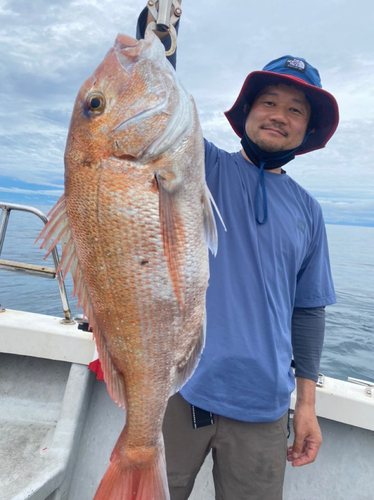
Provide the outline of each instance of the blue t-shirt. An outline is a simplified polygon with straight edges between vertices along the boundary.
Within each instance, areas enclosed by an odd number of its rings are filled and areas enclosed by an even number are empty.
[[[321,307],[336,302],[331,275],[326,234],[321,208],[317,201],[288,175],[264,171],[267,197],[268,217],[266,224],[259,225],[255,219],[255,200],[259,169],[246,160],[240,152],[230,154],[205,141],[206,180],[227,228],[227,233],[218,221],[218,253],[216,257],[210,256],[210,277],[207,295],[207,331],[206,344],[199,364],[192,377],[181,390],[181,394],[189,403],[211,412],[238,420],[259,422],[274,421],[282,417],[289,407],[291,393],[295,384],[291,366],[292,351],[291,340],[291,320],[294,307],[307,308]]]

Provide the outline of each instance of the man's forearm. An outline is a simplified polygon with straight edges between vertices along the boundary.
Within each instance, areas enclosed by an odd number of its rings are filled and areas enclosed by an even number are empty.
[[[294,442],[288,449],[287,458],[295,467],[305,465],[311,463],[316,459],[322,440],[322,435],[318,423],[315,410],[315,395],[316,383],[312,380],[306,378],[296,377],[297,393],[297,397],[293,419],[294,437]]]
[[[296,377],[296,393],[297,397],[296,402],[297,405],[305,405],[315,407],[315,402],[316,382],[310,379],[305,378],[301,377]]]
[[[292,321],[292,343],[295,366],[295,373],[296,377],[305,378],[317,381],[324,337],[325,325],[325,307],[319,307],[317,308],[295,308],[293,312]]]

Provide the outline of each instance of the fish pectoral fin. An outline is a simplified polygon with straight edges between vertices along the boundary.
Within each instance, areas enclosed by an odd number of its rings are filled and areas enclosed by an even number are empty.
[[[204,235],[206,243],[208,247],[211,251],[214,256],[216,256],[218,247],[218,240],[217,229],[212,207],[213,206],[226,232],[226,228],[220,213],[216,204],[206,184],[202,199],[204,218]]]
[[[175,294],[182,309],[184,309],[184,278],[183,274],[185,265],[185,229],[179,205],[179,192],[183,189],[181,180],[172,173],[166,172],[160,172],[155,175],[159,192],[159,213],[161,234],[164,252],[166,259],[170,277],[172,282]]]
[[[179,391],[187,381],[191,377],[195,370],[198,364],[203,350],[205,345],[206,329],[206,315],[205,313],[203,322],[199,328],[197,342],[193,345],[191,350],[190,355],[179,361],[176,366],[176,372],[171,393],[170,396]]]

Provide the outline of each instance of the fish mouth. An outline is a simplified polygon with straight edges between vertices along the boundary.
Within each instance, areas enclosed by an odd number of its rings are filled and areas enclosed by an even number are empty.
[[[139,59],[141,54],[144,49],[144,45],[143,40],[138,40],[131,37],[125,34],[119,34],[115,40],[114,49],[115,54],[119,63],[126,72],[130,73],[133,66]]]
[[[117,37],[114,43],[114,52],[117,58],[117,60],[122,67],[127,73],[131,73],[132,70],[135,64],[142,58],[142,54],[146,51],[147,45],[144,40],[138,40],[122,33],[120,33]]]
[[[140,44],[140,40],[135,39],[128,35],[124,34],[118,34],[115,41],[115,47],[117,50],[121,50],[135,47]]]
[[[119,62],[126,71],[131,72],[133,65],[148,54],[151,49],[152,52],[155,44],[157,47],[156,52],[159,51],[164,54],[165,50],[159,39],[157,37],[152,31],[145,34],[145,38],[138,40],[128,35],[121,33],[117,35],[114,45],[114,50]]]

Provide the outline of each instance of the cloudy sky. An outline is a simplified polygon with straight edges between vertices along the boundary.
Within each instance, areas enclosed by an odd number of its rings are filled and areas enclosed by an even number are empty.
[[[286,54],[305,58],[320,71],[324,88],[334,94],[340,106],[341,119],[339,129],[325,149],[299,157],[287,166],[287,172],[320,200],[327,223],[374,225],[374,38],[373,31],[374,5],[372,0],[316,0],[312,2],[267,0],[250,2],[246,0],[184,0],[178,47],[178,72],[184,85],[196,100],[205,137],[224,149],[235,151],[240,148],[239,141],[223,115],[223,111],[231,107],[247,74],[253,70],[260,69],[269,61]],[[0,0],[0,200],[41,205],[52,204],[63,191],[63,155],[71,111],[80,85],[89,77],[111,47],[118,31],[134,36],[137,16],[146,2],[135,0]]]

